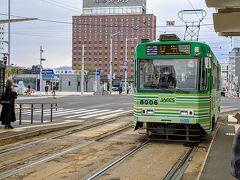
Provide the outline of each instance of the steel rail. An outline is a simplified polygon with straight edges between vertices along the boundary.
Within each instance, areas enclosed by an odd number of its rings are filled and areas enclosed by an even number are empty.
[[[177,180],[181,180],[182,177],[192,158],[198,147],[196,146],[195,146],[188,148],[188,149],[183,155],[174,165],[172,168],[167,174],[164,178],[164,180],[173,180],[171,179]]]
[[[130,125],[126,127],[122,127],[122,129],[120,129],[102,136],[95,138],[87,140],[82,143],[63,149],[60,151],[56,153],[38,160],[32,162],[6,171],[0,174],[0,179],[3,179],[11,176],[21,172],[25,170],[29,169],[37,165],[41,164],[59,157],[72,152],[80,149],[93,144],[111,136],[113,136],[132,127],[132,125]]]
[[[140,150],[147,144],[152,140],[148,140],[144,142],[132,149],[128,151],[122,155],[111,161],[105,165],[94,172],[84,177],[83,179],[88,180],[92,180],[107,172],[109,170],[115,165],[124,160],[132,155],[136,153]]]
[[[95,128],[102,125],[114,122],[117,120],[115,119],[109,119],[111,120],[106,120],[95,123],[93,123],[77,129],[70,130],[65,133],[59,134],[52,137],[48,138],[41,139],[36,141],[24,144],[18,145],[20,146],[13,147],[6,149],[0,150],[0,155],[5,154],[16,151],[17,150],[27,148],[25,147],[36,145],[36,144],[41,143],[48,141],[52,139],[56,139],[62,137],[76,133],[86,130],[88,130],[92,128]],[[77,126],[81,126],[83,125],[79,125]]]

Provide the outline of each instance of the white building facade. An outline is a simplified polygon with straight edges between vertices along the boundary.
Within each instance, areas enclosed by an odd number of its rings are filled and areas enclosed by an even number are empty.
[[[84,0],[83,3],[83,15],[109,15],[128,14],[146,14],[146,0]]]
[[[221,87],[227,89],[227,88],[229,85],[229,62],[224,62],[222,63],[221,64]]]

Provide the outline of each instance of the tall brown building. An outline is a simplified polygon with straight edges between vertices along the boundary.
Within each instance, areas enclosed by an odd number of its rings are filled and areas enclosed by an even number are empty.
[[[123,78],[127,69],[129,80],[132,80],[133,74],[133,65],[134,53],[136,45],[141,42],[141,39],[148,39],[151,41],[156,39],[156,17],[151,14],[145,14],[146,10],[146,0],[117,0],[113,1],[103,0],[84,0],[83,9],[83,15],[79,16],[74,16],[73,19],[72,60],[73,69],[76,69],[81,66],[82,52],[82,45],[84,45],[84,55],[86,64],[91,64],[101,71],[101,78],[106,80],[110,72],[111,36],[113,40],[112,53],[113,76],[117,78]],[[126,52],[126,44],[127,46],[127,55]]]

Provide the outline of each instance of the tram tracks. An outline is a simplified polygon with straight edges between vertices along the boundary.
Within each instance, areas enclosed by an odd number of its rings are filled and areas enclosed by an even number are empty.
[[[171,166],[166,167],[168,171],[161,177],[167,177],[163,179],[172,179],[172,177],[180,177],[181,173],[185,170],[186,166],[194,151],[194,149],[190,152],[191,147],[187,149],[183,144],[165,143],[160,143],[151,139],[146,140],[144,137],[137,136],[139,141],[133,141],[129,144],[124,144],[122,150],[112,150],[111,154],[108,148],[100,149],[96,148],[98,152],[104,151],[101,153],[96,153],[90,149],[97,147],[104,147],[105,143],[115,141],[117,145],[121,141],[122,137],[129,137],[128,135],[130,131],[131,125],[127,124],[117,129],[109,131],[100,135],[85,137],[76,142],[72,141],[71,147],[60,143],[63,138],[69,138],[68,136],[73,135],[78,138],[79,136],[78,132],[84,134],[92,131],[92,128],[97,128],[95,123],[88,126],[72,130],[62,133],[54,134],[54,136],[50,137],[52,141],[56,140],[59,144],[55,147],[62,146],[54,151],[54,146],[51,152],[49,150],[41,152],[31,156],[24,161],[24,157],[15,162],[7,164],[5,168],[0,167],[0,179],[10,177],[23,179],[33,172],[37,171],[38,167],[51,167],[51,162],[61,162],[73,157],[81,157],[79,160],[81,170],[81,174],[78,174],[78,179],[93,179],[100,178],[109,172],[120,164],[124,164],[139,154],[146,149],[153,149],[152,145],[158,144],[159,150],[155,151],[155,155],[163,157],[166,156],[164,152],[172,151],[169,154],[175,151],[175,147],[180,148],[177,152],[179,153],[176,159]],[[18,150],[23,150],[31,145],[20,148],[1,154],[4,155],[11,153],[16,154],[20,152],[14,153]],[[59,170],[48,175],[43,175],[47,179],[51,179],[57,175],[58,175]],[[93,163],[94,159],[98,162],[96,166],[89,168],[89,164]],[[101,157],[102,154],[107,154],[109,153],[112,155],[108,157]],[[97,157],[90,160],[85,161],[83,160],[93,156]],[[158,151],[164,149],[162,153],[158,154]],[[82,172],[82,167],[87,169]],[[113,119],[110,123],[115,124]],[[50,140],[48,144],[53,144]],[[116,148],[117,147],[121,146],[121,142]],[[110,143],[107,147],[111,147]],[[103,125],[106,125],[103,121]],[[34,147],[36,144],[32,144]],[[147,155],[146,158],[150,158]],[[70,163],[68,166],[71,167]],[[72,136],[70,137],[71,141]]]
[[[150,139],[143,142],[137,146],[133,148],[132,148],[111,161],[110,161],[98,169],[92,172],[83,178],[85,180],[103,179],[107,178],[106,179],[110,178],[111,180],[111,175],[106,177],[103,176],[106,174],[111,174],[111,169],[117,168],[118,165],[127,161],[128,158],[132,157],[133,160],[135,155],[148,144],[151,142],[157,142]],[[179,158],[165,175],[160,179],[169,180],[173,179],[176,180],[180,180],[182,177],[192,158],[198,147],[190,145]],[[131,178],[126,174],[125,178]],[[121,174],[119,177],[117,176],[120,180]],[[148,178],[151,179],[151,177]]]
[[[91,173],[82,179],[91,180],[92,180],[100,176],[105,173],[109,170],[115,165],[119,163],[129,157],[133,155],[139,151],[141,149],[147,144],[151,141],[150,140],[146,140],[146,141],[131,149],[126,152],[115,159],[106,164],[97,170],[95,172]]]
[[[21,158],[14,162],[6,163],[2,166],[0,168],[0,179],[3,179],[16,174],[22,172],[35,166],[41,164],[59,157],[73,152],[74,151],[79,150],[95,143],[103,140],[112,136],[117,135],[117,134],[125,131],[131,128],[131,125],[127,124],[125,125],[124,125],[118,129],[110,131],[98,136],[94,137],[86,138],[82,140],[79,142],[75,142],[74,145],[69,146],[56,151],[53,147],[52,149],[47,151],[45,150],[32,155],[27,158]],[[110,121],[106,121],[97,123],[81,128],[73,130],[64,134],[59,134],[52,137],[51,136],[51,140],[61,139],[62,138],[71,134],[73,134],[86,130],[91,130],[91,128],[96,128],[97,124],[99,126],[108,124],[109,123],[114,122],[116,120],[111,120],[111,122]],[[36,144],[48,141],[50,140],[46,138],[41,141],[39,140],[38,142],[34,143],[26,144],[25,146],[17,147],[8,150],[11,150],[9,151],[2,151],[1,154],[2,155],[10,154],[16,151],[21,150],[27,149],[30,146],[36,145]]]
[[[112,123],[116,121],[116,119],[112,119],[110,120],[106,120],[95,123],[92,123],[88,125],[82,126],[84,127],[76,128],[76,127],[66,131],[67,132],[61,132],[56,134],[58,135],[54,135],[54,136],[41,139],[37,140],[33,142],[29,142],[24,144],[21,144],[10,148],[4,149],[6,148],[0,148],[0,155],[1,155],[13,152],[17,150],[23,149],[29,147],[29,146],[33,146],[39,143],[48,142],[46,141],[51,141],[51,140],[66,136],[76,133],[86,130],[90,130],[91,128],[95,128],[101,126],[105,124]],[[83,125],[79,125],[77,126],[81,126]]]
[[[197,146],[191,146],[193,147],[189,147],[187,150],[175,164],[172,168],[167,174],[164,178],[164,180],[172,180],[172,179],[176,180],[180,180],[184,173],[191,160],[191,159],[196,151],[197,150]]]

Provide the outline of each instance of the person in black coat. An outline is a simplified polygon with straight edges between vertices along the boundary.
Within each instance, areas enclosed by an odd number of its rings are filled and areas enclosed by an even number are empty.
[[[17,93],[13,91],[12,86],[13,86],[13,82],[11,80],[7,80],[6,83],[6,87],[5,91],[2,95],[1,100],[2,108],[0,120],[2,123],[2,125],[5,125],[5,128],[12,129],[11,122],[12,122],[16,121],[15,110],[15,100],[17,97]]]
[[[232,174],[235,178],[240,179],[240,131],[239,129],[234,138],[232,149],[232,160],[231,164]]]

